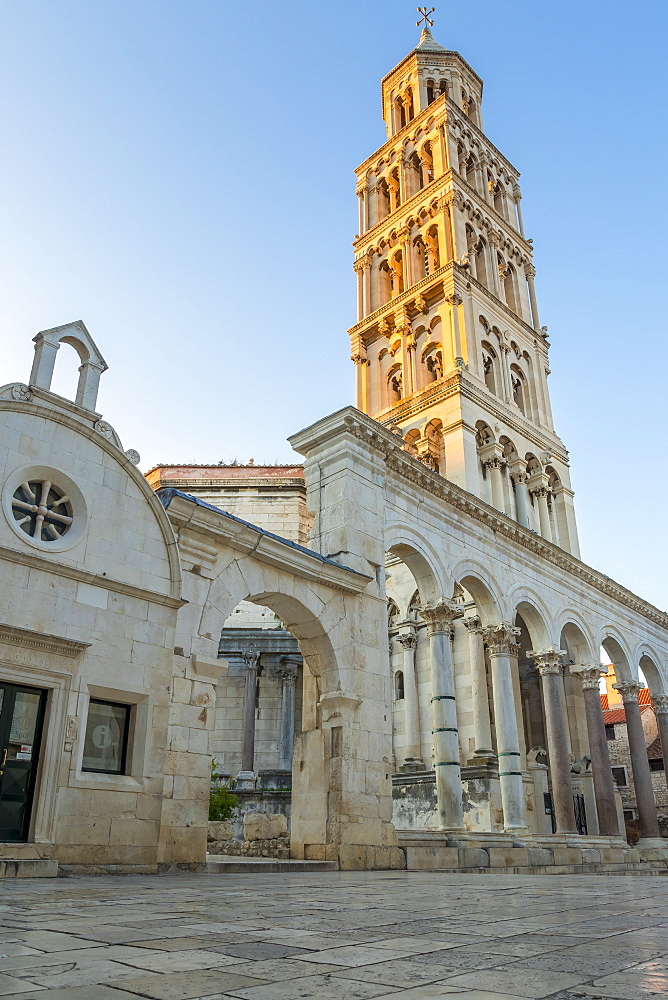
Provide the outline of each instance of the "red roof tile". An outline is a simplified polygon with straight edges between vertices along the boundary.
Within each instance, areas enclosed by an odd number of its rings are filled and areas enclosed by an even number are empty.
[[[624,708],[623,708],[604,711],[603,712],[604,723],[607,725],[616,724],[621,724],[626,722],[625,712]],[[642,713],[643,712],[651,709],[651,705],[648,704],[639,706]]]

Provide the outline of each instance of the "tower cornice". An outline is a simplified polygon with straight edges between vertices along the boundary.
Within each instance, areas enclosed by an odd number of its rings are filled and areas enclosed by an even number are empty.
[[[410,420],[422,411],[427,410],[453,396],[460,395],[490,411],[510,429],[533,443],[537,451],[543,451],[548,443],[555,458],[565,465],[569,466],[568,453],[561,439],[555,434],[542,426],[538,429],[531,421],[524,419],[501,399],[488,393],[478,379],[465,369],[454,369],[436,382],[431,383],[422,390],[403,399],[395,405],[378,412],[375,418],[386,427]]]
[[[381,79],[381,89],[389,79],[403,67],[414,57],[419,61],[429,62],[433,63],[435,59],[455,58],[467,69],[479,84],[482,91],[485,82],[482,79],[472,68],[458,51],[445,49],[438,51],[427,49],[420,49],[417,45],[391,70]]]
[[[458,124],[471,129],[473,133],[483,141],[513,175],[515,181],[521,176],[519,171],[498,149],[485,133],[468,118],[451,98],[444,94],[440,94],[435,100],[390,138],[355,169],[357,175],[368,167],[372,162],[391,148],[400,144],[414,131],[422,127],[431,116],[436,116],[439,112],[452,111],[456,116]]]
[[[505,304],[484,285],[471,276],[462,266],[451,260],[431,275],[424,278],[399,295],[390,300],[356,324],[349,328],[348,332],[351,338],[358,336],[384,318],[391,315],[400,308],[409,306],[412,300],[429,288],[442,285],[445,294],[445,280],[451,273],[453,276],[452,286],[446,294],[451,294],[456,290],[461,294],[473,286],[483,294],[494,308],[500,310],[518,324],[525,334],[540,345],[546,343],[544,334],[536,330]],[[463,289],[455,289],[454,274],[463,278]]]
[[[353,241],[353,247],[356,253],[363,253],[367,243],[374,241],[378,234],[387,228],[400,227],[405,224],[407,216],[423,201],[427,202],[434,197],[442,197],[461,186],[463,194],[473,200],[481,211],[488,214],[500,228],[508,232],[510,238],[516,241],[523,251],[530,256],[533,254],[533,247],[519,231],[473,188],[469,185],[459,172],[451,168],[436,178],[405,201],[393,212],[376,223]]]

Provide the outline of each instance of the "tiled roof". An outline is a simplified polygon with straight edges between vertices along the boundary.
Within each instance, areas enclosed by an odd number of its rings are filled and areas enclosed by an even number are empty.
[[[648,746],[647,751],[648,757],[650,760],[663,759],[663,752],[659,735],[657,736],[653,742]]]
[[[621,724],[626,722],[625,712],[624,708],[605,711],[604,709],[603,714],[604,722],[606,725],[617,724]],[[640,711],[643,712],[651,709],[651,704],[645,704],[640,706]]]
[[[648,688],[643,688],[639,690],[638,698],[638,702],[641,708],[652,705],[650,692]],[[607,693],[601,693],[600,697],[601,701],[601,705],[604,713],[610,711],[617,711],[614,709],[610,710],[609,701],[609,697]],[[623,712],[623,708],[619,710]],[[617,721],[624,721],[623,719]]]

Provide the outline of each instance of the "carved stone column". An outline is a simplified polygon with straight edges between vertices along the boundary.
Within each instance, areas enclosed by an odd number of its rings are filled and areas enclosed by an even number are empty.
[[[524,268],[527,282],[531,309],[533,326],[536,331],[540,332],[540,326],[537,302],[535,288],[534,279],[536,271],[532,264],[527,263]]]
[[[283,657],[279,669],[279,674],[282,679],[281,702],[281,720],[279,754],[279,768],[283,770],[292,770],[292,764],[295,724],[295,690],[299,667],[302,659]]]
[[[415,667],[415,653],[417,645],[417,637],[412,631],[395,636],[403,649],[403,666],[406,738],[405,757],[415,763],[421,763],[421,737],[417,679]]]
[[[505,512],[505,508],[503,487],[502,468],[506,465],[505,460],[500,456],[496,455],[487,459],[483,463],[487,469],[490,476],[492,495],[492,502],[494,507],[501,512]]]
[[[246,672],[245,679],[244,709],[243,714],[242,753],[241,771],[239,777],[254,778],[254,758],[255,724],[257,689],[257,678],[260,654],[256,652],[242,653]]]
[[[603,836],[620,836],[621,832],[619,828],[613,780],[600,696],[600,679],[608,671],[596,664],[570,666],[570,672],[581,678],[585,708],[588,738],[599,828],[599,833]]]
[[[629,746],[641,837],[639,846],[651,846],[653,841],[665,846],[665,842],[660,837],[655,799],[652,785],[644,733],[638,701],[638,692],[644,686],[637,682],[618,682],[612,687],[620,692],[624,705]],[[649,841],[643,845],[643,841]]]
[[[540,675],[545,713],[547,746],[557,834],[577,834],[571,782],[571,766],[567,734],[567,721],[563,697],[563,673],[562,658],[566,652],[553,647],[542,650],[527,652],[527,656],[534,661],[537,670]]]
[[[515,639],[521,630],[503,622],[483,629],[483,638],[489,654],[492,678],[494,711],[497,749],[505,830],[512,833],[523,832],[527,829],[518,723],[514,695],[511,656],[515,651]]]
[[[446,298],[446,300],[451,308],[450,314],[451,320],[452,351],[455,365],[460,368],[464,366],[459,318],[459,307],[463,301],[459,295],[454,294]]]
[[[668,784],[668,771],[665,770],[668,766],[668,695],[657,695],[652,697],[652,701],[656,715],[658,731],[660,739],[664,764],[664,779]]]
[[[551,542],[553,540],[551,526],[548,503],[548,488],[542,485],[530,490],[536,500],[538,507],[539,517],[540,533],[543,538]]]
[[[463,807],[454,677],[451,647],[452,626],[455,619],[462,616],[461,606],[441,598],[417,609],[427,625],[430,642],[432,683],[433,734],[434,740],[437,804],[440,830],[463,831]]]
[[[470,666],[472,689],[473,714],[475,747],[474,752],[475,757],[489,758],[494,756],[492,742],[484,645],[483,632],[478,615],[464,619],[463,623],[469,633]]]
[[[520,468],[515,468],[511,473],[511,479],[513,483],[517,512],[517,519],[518,523],[526,527],[530,527],[528,507],[529,509],[527,482],[527,476],[526,472]]]

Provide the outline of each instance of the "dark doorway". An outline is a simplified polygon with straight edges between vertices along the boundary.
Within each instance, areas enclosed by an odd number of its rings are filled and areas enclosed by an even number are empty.
[[[0,681],[0,841],[24,841],[28,838],[47,692],[39,689],[11,684]]]

